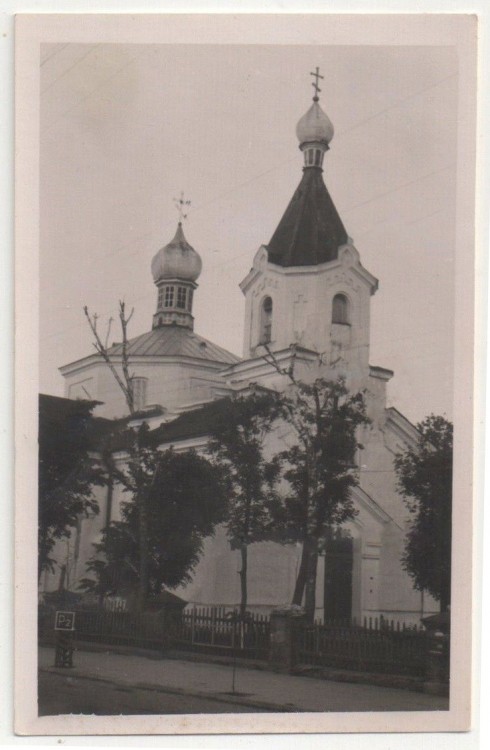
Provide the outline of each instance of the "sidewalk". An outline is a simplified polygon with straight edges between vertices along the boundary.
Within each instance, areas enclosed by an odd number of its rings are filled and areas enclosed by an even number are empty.
[[[279,711],[433,711],[448,709],[448,699],[440,697],[404,690],[361,684],[343,683],[309,677],[303,677],[238,667],[236,673],[235,689],[236,693],[232,694],[232,667],[228,665],[162,658],[157,660],[142,656],[116,654],[112,652],[94,652],[77,650],[74,655],[75,668],[68,670],[54,669],[54,648],[40,647],[39,652],[39,670],[66,674],[72,677],[87,677],[108,681],[126,687],[139,687],[166,692],[176,692],[223,700],[253,707],[275,708]]]

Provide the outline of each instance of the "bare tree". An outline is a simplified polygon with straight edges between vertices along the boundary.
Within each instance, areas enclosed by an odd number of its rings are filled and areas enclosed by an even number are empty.
[[[124,395],[130,415],[135,414],[133,376],[130,371],[129,351],[127,334],[128,326],[134,312],[134,307],[127,317],[126,312],[125,301],[119,301],[119,319],[122,333],[121,374],[116,362],[111,355],[108,344],[112,317],[109,322],[104,341],[99,334],[97,313],[90,315],[87,305],[83,309],[94,338],[93,344],[95,349],[108,366]],[[149,566],[149,560],[148,496],[149,489],[147,480],[135,481],[133,496],[138,509],[138,537],[139,559],[137,609],[143,610],[148,590]],[[127,447],[131,462],[136,465],[141,463],[141,453],[144,446],[140,443],[143,433],[141,427],[134,440],[129,440]]]
[[[115,363],[109,353],[108,343],[113,319],[109,319],[108,325],[105,337],[105,342],[103,343],[98,330],[98,317],[97,313],[90,315],[87,305],[83,309],[94,338],[93,345],[97,352],[104,360],[111,371],[117,383],[124,395],[130,415],[134,413],[134,396],[133,377],[130,373],[129,368],[129,360],[127,330],[130,321],[134,312],[134,307],[127,318],[126,315],[125,302],[120,300],[119,303],[119,318],[121,326],[122,336],[122,349],[121,360],[122,378],[119,373]]]

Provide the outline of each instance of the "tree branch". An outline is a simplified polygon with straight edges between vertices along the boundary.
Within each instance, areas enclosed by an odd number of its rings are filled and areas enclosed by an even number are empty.
[[[134,414],[134,403],[132,382],[128,369],[127,340],[127,335],[126,328],[129,321],[124,318],[124,303],[120,303],[122,310],[120,310],[120,317],[123,330],[123,372],[126,383],[121,378],[114,363],[109,355],[107,346],[102,341],[97,330],[97,314],[90,316],[87,305],[83,309],[84,313],[94,337],[93,345],[96,350],[104,360],[110,369],[116,381],[123,393],[130,413]],[[109,333],[106,338],[107,343]]]
[[[122,334],[123,339],[122,344],[122,368],[126,385],[126,398],[131,415],[134,413],[134,400],[133,377],[129,371],[128,343],[127,334],[127,327],[134,313],[134,308],[132,309],[128,318],[126,318],[125,311],[125,301],[119,301],[119,316],[121,324]]]

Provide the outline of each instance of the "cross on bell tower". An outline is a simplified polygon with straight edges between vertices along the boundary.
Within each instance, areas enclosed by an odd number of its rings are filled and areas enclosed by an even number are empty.
[[[315,90],[315,94],[313,98],[314,103],[319,101],[319,99],[318,95],[321,91],[318,84],[319,79],[324,79],[324,75],[323,77],[319,72],[319,67],[317,66],[315,70],[315,72],[311,72],[310,75],[312,75],[315,79],[315,81],[311,83]]]
[[[318,81],[323,80],[324,76],[320,74],[318,65],[313,72],[309,74],[315,79],[312,83],[314,90],[313,102],[308,110],[298,123],[296,131],[298,137],[300,150],[304,153],[304,169],[322,169],[324,154],[329,148],[329,144],[332,139],[334,132],[333,126],[327,115],[323,111],[319,104],[319,94],[321,91]]]

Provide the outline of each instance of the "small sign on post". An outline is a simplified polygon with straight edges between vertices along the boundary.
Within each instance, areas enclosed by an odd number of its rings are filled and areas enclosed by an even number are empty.
[[[75,629],[75,612],[71,612],[57,611],[55,618],[55,630],[72,631]]]
[[[74,637],[75,625],[75,612],[57,611],[55,615],[55,624],[54,628],[57,632],[57,636],[55,656],[55,667],[63,667],[68,668],[73,666]]]

